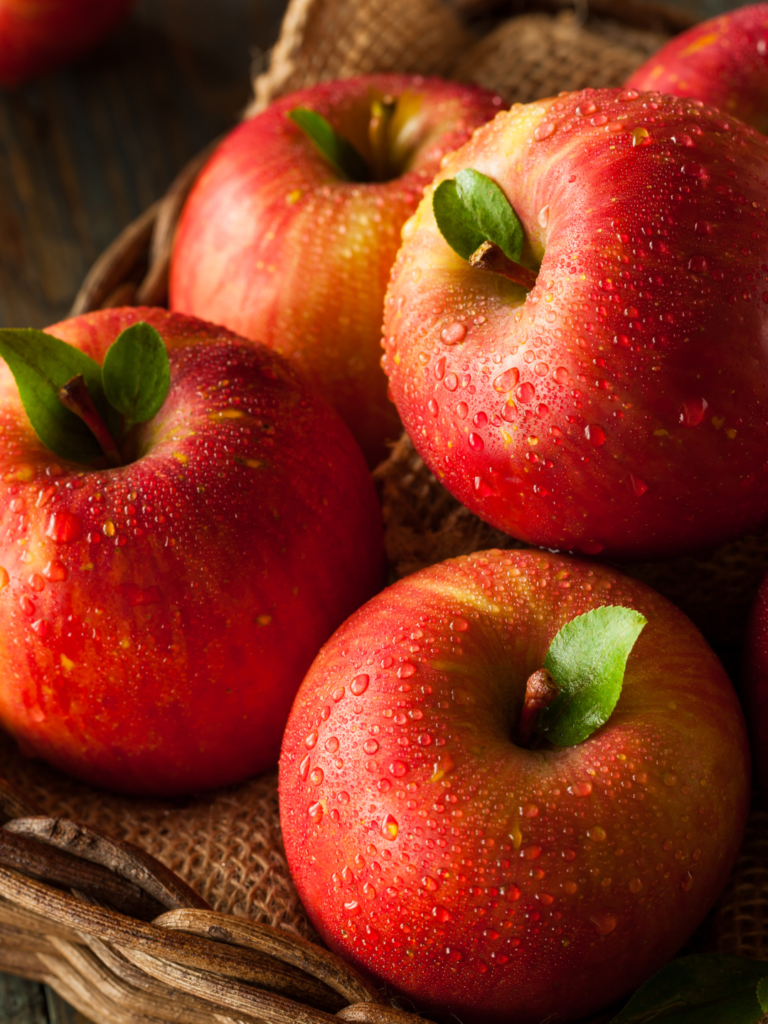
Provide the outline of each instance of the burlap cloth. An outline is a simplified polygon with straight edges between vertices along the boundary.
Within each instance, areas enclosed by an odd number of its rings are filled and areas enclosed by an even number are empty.
[[[582,22],[572,11],[558,15],[530,14],[508,20],[479,35],[441,0],[291,0],[269,69],[255,80],[253,112],[281,94],[321,80],[358,73],[388,70],[450,76],[473,81],[500,92],[508,102],[532,100],[579,87],[617,86],[666,39],[663,34],[603,21]],[[236,787],[184,801],[136,800],[96,792],[18,754],[10,741],[0,738],[0,771],[50,813],[72,817],[142,846],[193,885],[217,909],[275,925],[304,937],[316,938],[289,878],[280,834],[275,772]],[[484,525],[440,488],[405,438],[376,474],[382,497],[393,578],[453,555],[515,542]],[[768,565],[768,538],[751,539],[730,545],[713,556],[634,567],[630,570],[676,600],[714,640],[737,643],[758,580]],[[766,957],[768,820],[762,812],[754,813],[741,860],[722,899],[695,941],[699,946]]]

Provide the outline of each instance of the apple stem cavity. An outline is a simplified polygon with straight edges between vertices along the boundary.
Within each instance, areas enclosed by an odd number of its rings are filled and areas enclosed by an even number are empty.
[[[65,383],[58,391],[58,399],[64,407],[75,414],[85,423],[96,439],[110,465],[116,467],[123,464],[123,459],[112,436],[94,403],[85,380],[82,374],[78,374]]]
[[[550,672],[544,667],[531,674],[527,680],[523,705],[518,726],[518,733],[517,742],[519,746],[526,747],[530,746],[538,721],[539,712],[554,702],[561,691]]]
[[[374,97],[371,103],[371,114],[368,127],[368,133],[371,150],[374,180],[381,182],[391,179],[394,175],[394,170],[390,157],[389,139],[391,122],[397,106],[397,102],[391,95],[382,97]]]
[[[492,242],[486,240],[470,255],[469,262],[473,268],[494,272],[501,275],[528,291],[532,291],[537,279],[537,274],[533,271],[508,257],[499,246]]]

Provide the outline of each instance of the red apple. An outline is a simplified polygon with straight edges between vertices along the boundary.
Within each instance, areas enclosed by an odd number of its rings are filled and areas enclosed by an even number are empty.
[[[749,801],[749,753],[740,707],[721,665],[689,619],[645,585],[603,567],[540,551],[492,551],[454,559],[406,577],[374,598],[348,620],[322,649],[297,695],[285,735],[280,766],[281,821],[291,873],[314,924],[331,948],[426,1011],[450,1012],[466,1024],[539,1024],[544,1019],[571,1020],[598,1010],[632,989],[670,958],[707,913],[734,863],[743,833]],[[607,604],[639,610],[648,620],[628,659],[621,695],[607,723],[576,746],[526,748],[514,742],[527,678],[541,668],[554,635],[576,616]]]
[[[292,698],[315,653],[337,625],[379,587],[382,564],[381,518],[371,480],[356,444],[334,412],[274,352],[199,320],[154,309],[130,308],[93,313],[54,325],[47,331],[100,361],[121,330],[143,319],[160,332],[169,352],[172,385],[160,413],[137,428],[135,461],[113,469],[94,469],[55,457],[34,435],[9,370],[0,363],[0,723],[26,750],[91,783],[123,792],[177,794],[237,781],[275,764]]]
[[[467,140],[473,130],[500,110],[501,98],[476,87],[421,77],[376,75],[325,83],[281,99],[259,115],[242,123],[225,139],[202,172],[183,210],[175,241],[169,284],[170,307],[220,323],[243,335],[259,339],[301,366],[343,418],[372,466],[386,455],[385,441],[401,434],[398,416],[387,396],[387,382],[380,366],[381,317],[388,275],[399,245],[401,226],[413,211],[444,156]],[[373,180],[345,180],[287,114],[298,107],[310,108],[325,118],[362,154]],[[382,99],[398,102],[388,125],[381,115]]]
[[[116,26],[125,13],[133,4],[135,0],[0,0],[0,86],[11,87],[52,70],[88,50]]]
[[[672,39],[630,76],[626,86],[640,90],[654,90],[679,96],[694,97],[744,121],[764,133],[768,133],[768,2],[738,8],[701,23]]]
[[[768,139],[695,101],[617,90],[588,90],[520,107],[499,115],[446,163],[435,185],[470,167],[494,180],[521,220],[525,241],[522,259],[535,283],[530,292],[499,274],[474,268],[451,249],[436,226],[432,187],[403,233],[405,239],[392,274],[385,315],[385,368],[406,429],[430,468],[458,499],[490,524],[537,546],[646,559],[718,544],[765,523],[768,518],[768,467],[764,436],[768,415],[768,350],[762,342],[768,330]]]

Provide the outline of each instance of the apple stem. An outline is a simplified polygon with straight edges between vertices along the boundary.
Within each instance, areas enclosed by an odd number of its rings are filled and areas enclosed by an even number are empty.
[[[79,374],[72,378],[58,390],[58,398],[62,405],[80,418],[88,427],[94,435],[106,457],[112,466],[121,466],[123,462],[119,451],[103,419],[94,404],[83,375]]]
[[[485,240],[469,258],[469,263],[473,268],[485,270],[500,274],[530,292],[537,281],[537,274],[529,269],[509,258],[497,244]]]
[[[518,745],[526,747],[530,744],[537,722],[539,712],[555,700],[560,690],[548,669],[542,668],[532,673],[527,680],[523,705],[518,726]]]
[[[369,122],[368,132],[372,155],[373,171],[373,178],[377,181],[387,181],[392,175],[389,157],[389,126],[396,107],[396,102],[392,97],[386,96],[381,98],[374,98],[371,104],[371,114]]]

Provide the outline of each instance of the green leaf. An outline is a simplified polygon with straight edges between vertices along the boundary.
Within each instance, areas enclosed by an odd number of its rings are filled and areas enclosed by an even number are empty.
[[[492,179],[473,169],[463,169],[454,178],[444,181],[436,188],[433,197],[433,208],[438,227],[445,239],[458,255],[467,260],[483,242],[490,241],[498,245],[509,259],[518,262],[523,250],[524,234],[520,220],[502,190]]]
[[[157,330],[141,320],[122,332],[108,350],[103,361],[102,372],[103,387],[110,404],[125,417],[125,431],[134,423],[147,421],[158,412],[166,398],[170,385],[170,370],[166,346]]]
[[[312,142],[323,157],[328,161],[339,176],[348,181],[361,182],[369,182],[371,177],[367,164],[353,145],[335,130],[323,116],[305,107],[296,107],[286,115],[297,125]]]
[[[0,356],[5,360],[15,379],[22,403],[32,426],[42,443],[62,459],[89,463],[103,454],[95,437],[81,419],[62,405],[58,397],[59,389],[75,376],[82,374],[95,405],[111,430],[116,426],[116,416],[111,411],[102,387],[101,368],[93,359],[67,343],[39,330],[0,328]]]
[[[606,606],[594,609],[567,622],[553,639],[544,662],[544,668],[549,671],[561,691],[556,699],[540,713],[536,733],[559,746],[570,746],[580,743],[607,721],[616,705],[621,691],[627,659],[647,620],[639,612],[619,606]]]
[[[640,988],[610,1024],[727,1024],[755,1024],[764,1013],[757,996],[760,991],[766,991],[768,963],[736,956],[702,954],[686,956],[670,962]]]

